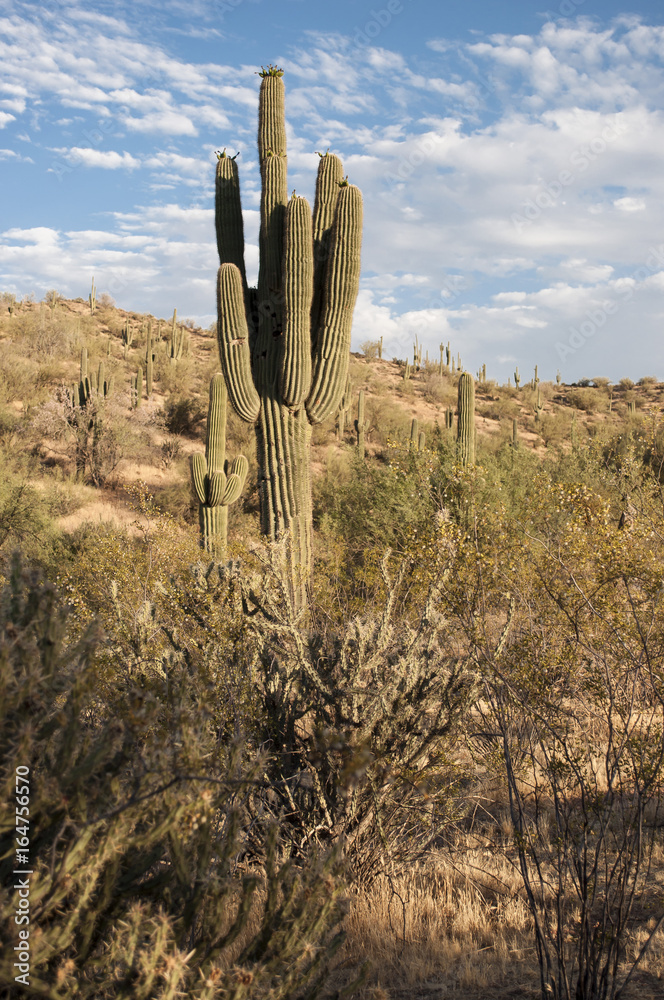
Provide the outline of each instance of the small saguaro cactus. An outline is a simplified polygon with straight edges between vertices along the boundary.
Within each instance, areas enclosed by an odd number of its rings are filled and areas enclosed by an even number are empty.
[[[540,388],[538,383],[537,388],[537,396],[535,406],[535,418],[538,423],[541,421],[541,416],[543,412],[544,408],[541,398]]]
[[[556,375],[556,382],[559,387],[561,383],[561,374],[559,370],[557,370]]]
[[[418,452],[423,452],[425,449],[426,436],[424,431],[420,431],[418,437],[417,448]]]
[[[368,425],[365,419],[365,401],[364,390],[360,390],[358,394],[358,401],[357,418],[355,421],[355,428],[357,436],[357,444],[358,456],[362,461],[365,456],[365,435]]]
[[[94,276],[92,276],[91,290],[89,294],[89,302],[91,314],[94,314],[96,310],[96,288]]]
[[[175,365],[182,357],[186,350],[187,343],[186,338],[186,333],[184,327],[174,327],[171,332],[170,347],[170,359],[171,365]]]
[[[339,441],[342,442],[344,437],[346,422],[350,406],[351,396],[350,398],[351,389],[350,376],[348,376],[346,382],[346,386],[340,403],[337,421],[337,430]]]
[[[404,369],[403,378],[405,382],[409,381],[410,377],[410,364],[408,360],[406,360]]]
[[[122,332],[122,340],[124,356],[124,361],[128,360],[128,352],[133,342],[134,332],[130,325],[128,317],[125,322],[125,326]]]
[[[131,397],[131,406],[135,409],[141,405],[143,384],[143,369],[139,364],[136,375],[130,377]]]
[[[418,421],[416,417],[413,417],[411,423],[410,435],[410,439],[409,448],[412,450],[417,449],[418,433]]]
[[[514,375],[515,386],[518,391],[520,387],[520,376],[518,366],[517,366],[515,370]]]
[[[416,336],[414,345],[413,356],[413,369],[419,371],[421,367],[422,351],[421,345],[419,345],[417,336]]]
[[[538,365],[535,365],[534,372],[534,377],[533,388],[536,388],[539,384],[538,369]]]
[[[474,404],[475,390],[473,376],[469,373],[464,371],[459,378],[458,391],[457,455],[457,461],[464,467],[475,465],[475,443]]]
[[[454,414],[452,408],[446,408],[444,418],[445,416],[445,428],[450,431],[453,427],[453,420]]]
[[[516,450],[518,447],[518,421],[515,416],[512,421],[512,440],[511,444],[513,449]]]
[[[94,467],[96,465],[98,448],[101,437],[102,417],[102,403],[112,393],[113,380],[105,378],[105,371],[103,361],[99,365],[97,375],[88,372],[88,363],[87,348],[81,350],[79,382],[73,384],[70,395],[71,409],[69,423],[76,431],[76,473],[85,474],[86,460],[90,459]],[[92,451],[89,447],[89,435],[92,430]]]
[[[378,357],[381,361],[382,360],[383,354],[383,342],[384,338],[382,334],[379,341],[378,350]]]
[[[191,457],[191,469],[193,484],[199,503],[199,520],[202,548],[217,560],[225,558],[227,543],[228,506],[239,498],[245,483],[249,465],[246,458],[240,454],[229,466],[225,459],[226,434],[227,393],[223,375],[219,373],[213,376],[210,384],[205,456],[198,453]]]
[[[439,346],[440,353],[439,368],[439,375],[443,375],[445,369],[444,358],[444,345],[441,343]]]
[[[352,316],[359,286],[362,204],[360,190],[346,181],[340,160],[330,153],[320,154],[313,214],[305,198],[288,195],[283,72],[271,65],[260,73],[258,148],[262,185],[260,215],[258,289],[248,289],[245,270],[243,224],[237,161],[223,154],[217,159],[215,216],[220,265],[218,276],[218,335],[221,363],[231,404],[240,417],[256,427],[259,500],[262,532],[271,540],[288,531],[291,541],[287,568],[294,605],[302,607],[308,600],[313,538],[310,457],[312,426],[334,415],[343,394],[349,365]]]

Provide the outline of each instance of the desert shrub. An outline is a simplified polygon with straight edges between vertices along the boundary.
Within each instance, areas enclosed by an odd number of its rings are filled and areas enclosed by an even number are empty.
[[[654,376],[643,376],[638,380],[637,385],[646,389],[654,387],[658,384],[657,378]]]
[[[501,614],[491,605],[502,639],[497,647],[482,637],[479,660],[488,709],[483,716],[484,733],[494,733],[502,752],[502,762],[509,789],[515,849],[533,921],[543,996],[600,998],[616,994],[630,980],[664,917],[650,867],[661,848],[661,793],[664,782],[664,745],[662,734],[664,679],[661,668],[660,556],[651,550],[663,514],[656,484],[646,478],[632,497],[627,528],[619,528],[604,494],[581,483],[555,482],[540,478],[532,501],[537,523],[527,532],[513,537],[515,560],[504,560],[501,586],[508,587]],[[470,642],[478,642],[473,620],[482,605],[491,601],[492,582],[480,558],[459,592],[464,572],[452,573],[456,621]]]
[[[566,399],[569,405],[579,410],[587,412],[596,412],[598,408],[606,408],[608,398],[608,394],[601,390],[589,388],[574,388],[567,391]]]
[[[434,370],[424,372],[421,382],[425,399],[430,402],[441,405],[456,405],[456,394],[452,386],[451,380],[447,377],[441,375]]]
[[[197,429],[197,424],[206,416],[206,409],[201,400],[188,397],[172,396],[166,400],[164,408],[164,418],[165,426],[171,434],[195,436]]]
[[[445,633],[445,618],[436,612],[448,551],[441,547],[430,585],[416,613],[407,621],[400,612],[411,569],[411,559],[400,560],[391,573],[388,553],[380,564],[385,596],[381,606],[328,633],[314,632],[298,619],[283,572],[284,546],[272,545],[267,572],[254,582],[238,574],[233,578],[241,590],[245,607],[253,608],[250,627],[257,645],[258,741],[272,748],[268,764],[273,798],[267,815],[284,816],[282,831],[298,856],[312,843],[342,842],[348,871],[355,885],[367,885],[386,870],[392,874],[412,866],[434,843],[455,807],[453,793],[460,774],[448,753],[474,686],[464,662],[452,655]]]
[[[383,467],[354,460],[345,469],[339,464],[328,465],[325,473],[313,483],[314,524],[322,530],[347,538],[347,548],[351,559],[362,561],[364,554],[376,549],[380,552],[389,547],[401,552],[410,530],[432,516],[433,510],[428,483],[428,474],[416,455],[406,459],[407,468]]]
[[[138,995],[165,999],[181,994],[196,1000],[233,996],[238,998],[318,996],[328,975],[328,963],[342,939],[336,930],[344,913],[334,856],[307,859],[298,866],[279,860],[279,838],[275,823],[266,828],[262,866],[240,868],[248,796],[261,784],[261,756],[245,757],[239,744],[220,743],[209,712],[210,677],[193,669],[183,649],[173,649],[149,684],[131,683],[117,700],[99,699],[93,658],[100,633],[93,627],[74,644],[67,642],[67,617],[53,588],[15,562],[0,604],[0,669],[4,696],[0,704],[0,774],[4,803],[16,801],[29,823],[5,808],[0,819],[0,923],[7,946],[0,957],[0,987],[2,998],[16,995],[16,961],[23,953],[16,923],[15,868],[29,868],[29,959],[19,973],[29,970],[29,988],[32,995],[76,996],[98,1000]],[[15,854],[26,839],[26,857]]]
[[[624,392],[625,391],[634,388],[634,383],[629,377],[625,377],[620,379],[617,385],[618,389]]]
[[[176,520],[192,525],[198,523],[198,512],[199,504],[191,485],[189,470],[186,467],[183,471],[182,481],[162,487],[155,491],[155,502],[162,511]]]
[[[520,412],[520,406],[516,400],[498,398],[500,399],[493,399],[487,402],[478,402],[476,405],[476,412],[480,415],[489,419],[498,420],[511,420],[514,416],[518,417]]]
[[[366,358],[370,360],[378,358],[380,349],[380,341],[373,341],[369,340],[364,342],[360,345],[360,349]]]

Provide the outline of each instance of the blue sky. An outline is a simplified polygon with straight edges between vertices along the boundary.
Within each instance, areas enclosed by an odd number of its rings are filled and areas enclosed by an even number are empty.
[[[362,189],[365,202],[362,282],[354,320],[353,347],[384,335],[386,357],[410,355],[415,335],[434,356],[447,340],[472,372],[486,362],[488,376],[504,381],[517,364],[527,379],[536,363],[543,378],[611,377],[664,376],[664,13],[659,3],[604,0],[558,0],[553,4],[472,0],[456,5],[413,0],[323,4],[312,0],[178,0],[39,4],[0,1],[0,289],[40,298],[52,287],[67,296],[87,296],[91,277],[123,307],[167,315],[175,308],[207,326],[213,321],[216,260],[213,219],[215,149],[239,150],[249,273],[256,275],[259,186],[255,143],[259,65],[276,61],[286,72],[290,188],[312,199],[318,149],[340,154],[350,179]]]

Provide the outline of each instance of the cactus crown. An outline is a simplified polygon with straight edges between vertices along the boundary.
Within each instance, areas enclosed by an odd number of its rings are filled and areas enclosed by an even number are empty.
[[[270,76],[275,77],[283,77],[284,70],[272,64],[268,64],[267,69],[261,65],[261,71],[257,74],[262,78]]]

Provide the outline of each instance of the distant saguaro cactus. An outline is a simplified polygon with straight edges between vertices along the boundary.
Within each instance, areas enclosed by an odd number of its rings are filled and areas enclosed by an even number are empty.
[[[152,322],[149,318],[147,329],[146,358],[146,394],[148,398],[152,395],[153,379],[153,364],[154,360],[152,340]]]
[[[462,466],[471,466],[475,464],[475,444],[474,405],[475,390],[473,377],[470,373],[465,372],[460,375],[458,387],[458,414],[457,437],[457,459]]]
[[[192,478],[199,504],[199,520],[201,536],[201,546],[216,559],[223,559],[226,553],[227,541],[228,506],[237,500],[243,488],[248,470],[248,460],[240,454],[229,466],[225,459],[227,395],[223,374],[219,373],[212,377],[210,385],[205,457],[200,454],[193,455],[191,461]]]
[[[338,408],[348,373],[352,316],[359,286],[362,204],[360,190],[344,180],[341,161],[327,152],[320,157],[313,215],[305,198],[287,195],[286,136],[282,71],[270,65],[260,76],[258,147],[262,186],[260,217],[258,289],[247,288],[238,168],[235,159],[220,153],[217,164],[215,217],[220,266],[218,273],[218,335],[221,363],[232,407],[243,420],[256,425],[259,498],[262,532],[272,540],[287,530],[291,536],[289,575],[295,604],[301,606],[307,601],[312,562],[312,518],[310,452],[312,426],[332,416]]]

